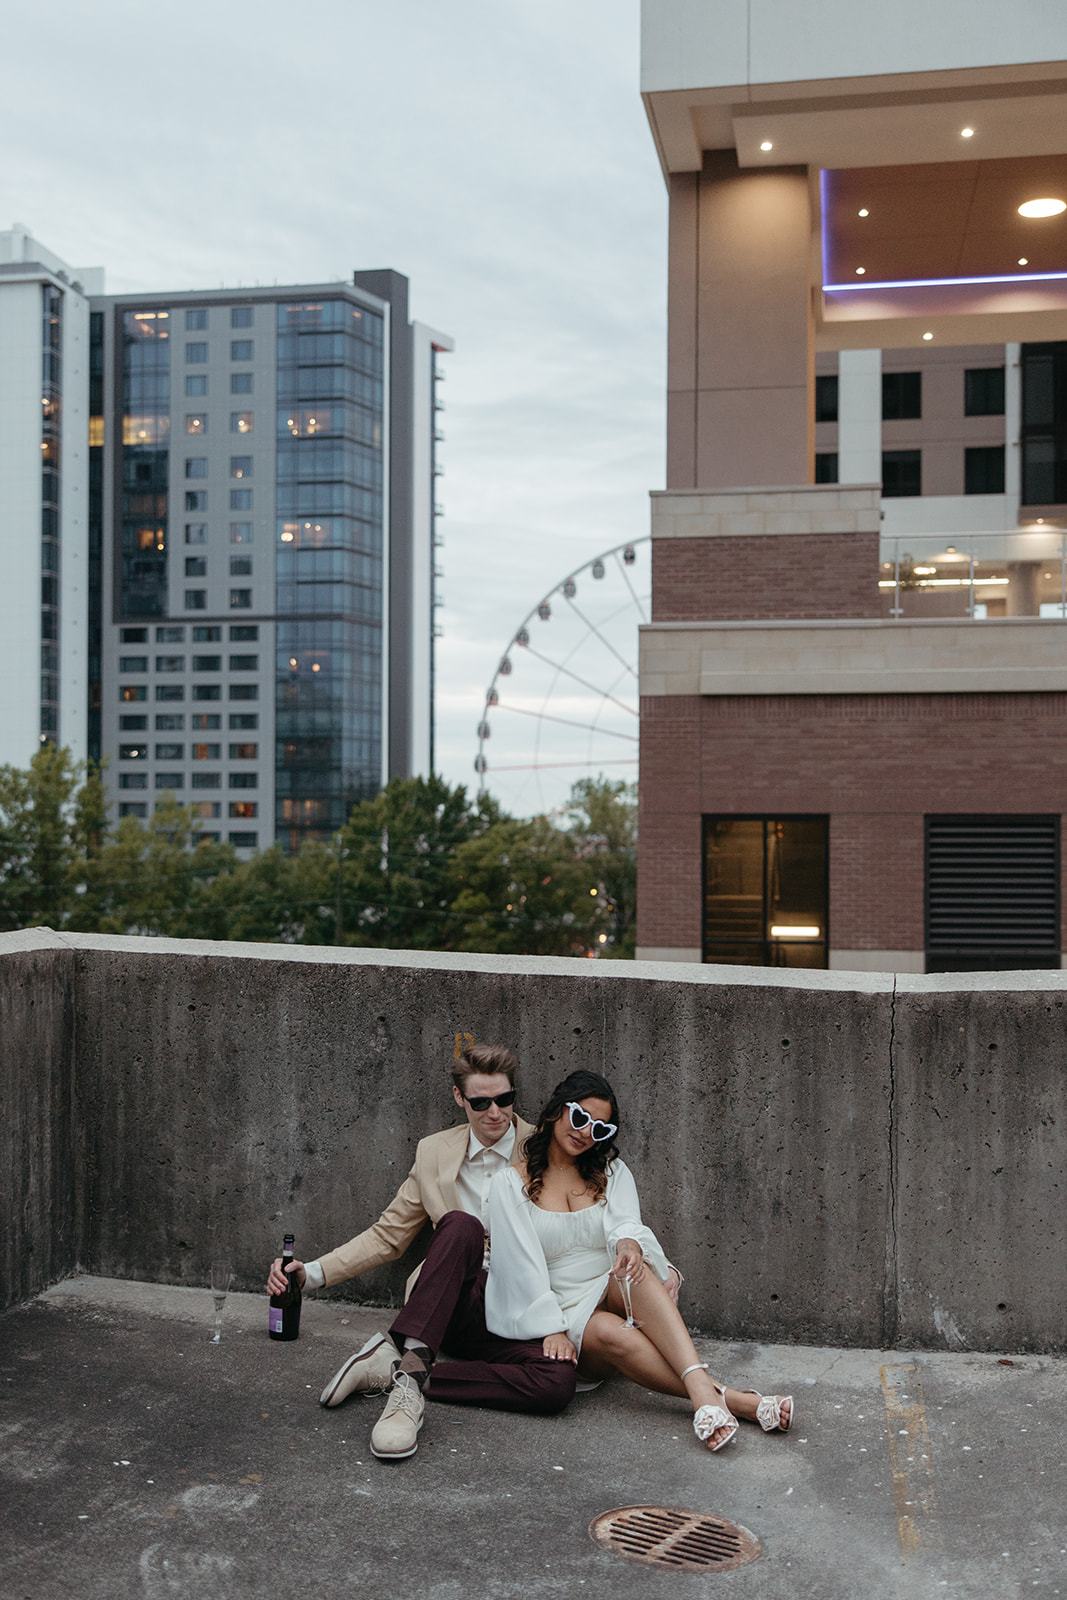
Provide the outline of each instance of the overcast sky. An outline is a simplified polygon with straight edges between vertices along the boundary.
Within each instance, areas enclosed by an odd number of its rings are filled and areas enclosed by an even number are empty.
[[[638,0],[392,0],[327,0],[307,10],[272,0],[57,0],[44,15],[8,1],[3,21],[0,228],[20,221],[73,266],[104,264],[112,292],[348,278],[353,268],[392,267],[410,277],[413,315],[455,337],[446,386],[444,638],[439,642],[438,767],[451,782],[470,782],[483,695],[510,634],[542,593],[599,550],[648,533],[648,489],[663,485],[666,197],[638,91]]]

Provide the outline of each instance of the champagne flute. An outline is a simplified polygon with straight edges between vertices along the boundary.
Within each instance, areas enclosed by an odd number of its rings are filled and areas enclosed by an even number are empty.
[[[214,1302],[214,1333],[211,1342],[219,1345],[223,1313],[228,1291],[231,1285],[233,1276],[233,1267],[229,1261],[212,1261],[211,1266],[211,1286]]]
[[[627,1318],[623,1325],[626,1328],[639,1328],[644,1324],[635,1320],[633,1316],[631,1294],[631,1280],[627,1277],[622,1280],[621,1287],[624,1304],[627,1314]]]

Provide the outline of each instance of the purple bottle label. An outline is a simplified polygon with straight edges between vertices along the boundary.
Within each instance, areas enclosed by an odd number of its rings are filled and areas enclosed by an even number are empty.
[[[282,1309],[271,1307],[269,1310],[269,1331],[273,1333],[281,1333],[283,1330],[283,1322],[284,1314]]]

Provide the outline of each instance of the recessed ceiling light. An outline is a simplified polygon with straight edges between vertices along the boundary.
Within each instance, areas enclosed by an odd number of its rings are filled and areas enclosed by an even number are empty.
[[[964,127],[961,131],[961,137],[966,138],[973,137],[975,130],[970,127]]]
[[[865,275],[866,271],[865,267],[859,267],[856,269],[856,275]]]
[[[1024,217],[1033,218],[1043,218],[1058,215],[1067,210],[1067,202],[1054,198],[1047,197],[1028,201],[1018,207],[1018,213]]]
[[[867,208],[863,208],[859,210],[858,215],[861,217],[866,217],[870,214]]]
[[[765,140],[760,144],[760,149],[765,152],[769,151],[773,148],[773,144],[770,140]]]
[[[922,335],[924,341],[931,341],[934,337],[933,333],[928,331]]]
[[[1022,266],[1026,266],[1028,263],[1028,258],[1018,258],[1018,265]]]

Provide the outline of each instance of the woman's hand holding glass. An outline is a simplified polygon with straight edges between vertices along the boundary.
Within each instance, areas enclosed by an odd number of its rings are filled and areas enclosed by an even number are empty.
[[[644,1277],[647,1269],[640,1246],[633,1240],[624,1238],[618,1242],[615,1261],[612,1271],[612,1276],[621,1281],[628,1281],[632,1284],[640,1283]]]
[[[548,1359],[569,1361],[573,1364],[577,1364],[578,1351],[565,1332],[561,1332],[546,1336],[543,1340],[543,1353]]]

